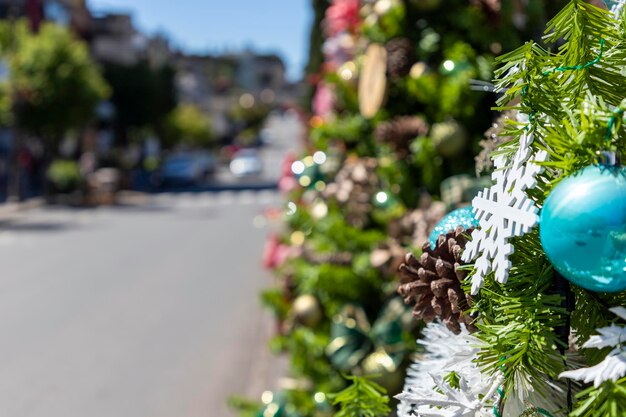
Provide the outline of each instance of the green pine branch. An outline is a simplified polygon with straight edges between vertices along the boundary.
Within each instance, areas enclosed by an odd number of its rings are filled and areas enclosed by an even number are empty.
[[[570,414],[570,417],[623,417],[626,409],[626,378],[622,378],[616,382],[610,381],[606,381],[597,388],[591,387],[583,391],[576,396],[579,401],[577,408]]]
[[[481,321],[477,325],[480,331],[476,335],[483,343],[477,359],[479,366],[487,372],[503,371],[506,378],[505,392],[512,393],[523,380],[525,386],[532,386],[537,392],[547,392],[550,388],[546,383],[547,379],[556,380],[564,365],[558,347],[563,345],[555,331],[560,326],[564,325],[567,312],[562,306],[562,295],[551,292],[552,280],[552,267],[542,254],[537,231],[515,240],[516,251],[511,257],[513,267],[507,284],[503,285],[492,279],[487,280],[476,301],[473,309],[480,312]]]
[[[539,205],[562,178],[596,161],[602,150],[626,151],[626,133],[623,128],[623,109],[621,104],[626,96],[626,74],[623,70],[626,59],[626,24],[623,18],[618,23],[610,13],[580,0],[571,0],[566,7],[549,22],[544,38],[545,46],[530,42],[498,59],[496,86],[504,93],[497,103],[499,109],[513,108],[529,115],[530,123],[523,127],[512,121],[503,134],[514,138],[494,152],[511,156],[517,149],[521,135],[532,132],[534,136],[533,150],[547,150],[550,159],[543,163],[547,170],[538,177],[538,186],[527,193]],[[477,362],[488,372],[503,371],[506,377],[506,393],[511,393],[519,383],[527,383],[540,392],[545,392],[547,380],[556,380],[565,365],[558,347],[565,348],[565,341],[558,338],[557,329],[565,324],[569,314],[563,307],[563,296],[554,292],[552,267],[545,257],[536,231],[514,240],[515,252],[510,258],[513,265],[507,285],[501,285],[488,278],[473,308],[481,317],[479,337],[484,343]],[[583,342],[610,318],[606,313],[607,308],[625,302],[619,295],[600,295],[595,298],[575,288],[576,306],[571,318],[573,329]],[[612,416],[626,408],[623,381],[584,391],[574,417]],[[593,362],[599,358],[587,358]]]
[[[351,380],[352,384],[342,391],[332,396],[333,404],[338,405],[340,409],[335,415],[335,417],[386,417],[391,411],[389,404],[389,398],[386,394],[386,390],[366,377],[348,376],[347,379]]]

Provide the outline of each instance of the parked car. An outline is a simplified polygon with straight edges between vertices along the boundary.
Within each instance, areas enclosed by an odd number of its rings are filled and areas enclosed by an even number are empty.
[[[255,149],[240,149],[234,156],[230,163],[230,170],[232,174],[238,177],[257,175],[261,173],[263,169],[262,161],[257,150]]]
[[[161,183],[164,185],[193,185],[201,183],[214,173],[216,168],[215,158],[207,152],[198,152],[194,153],[181,153],[173,154],[167,157],[164,162],[161,169]]]

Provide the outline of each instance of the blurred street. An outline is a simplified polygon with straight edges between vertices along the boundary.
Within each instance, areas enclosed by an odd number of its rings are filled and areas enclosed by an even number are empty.
[[[278,191],[287,153],[299,154],[306,143],[303,102],[311,87],[303,77],[312,11],[305,2],[276,6],[268,16],[266,6],[250,1],[246,6],[195,1],[146,3],[109,0],[0,0],[0,262],[4,268],[0,285],[0,417],[234,417],[240,413],[228,409],[227,399],[234,394],[241,403],[260,400],[264,391],[276,388],[278,376],[286,375],[284,362],[270,355],[267,341],[277,331],[273,314],[261,307],[260,292],[274,283],[262,260],[268,234],[279,227],[284,202]]]
[[[228,394],[249,392],[268,386],[268,354],[265,341],[270,331],[269,318],[261,313],[257,292],[270,283],[269,274],[261,271],[260,262],[266,231],[261,216],[265,208],[278,202],[274,191],[162,196],[152,204],[134,208],[104,208],[95,210],[35,209],[5,225],[0,233],[0,261],[8,272],[0,278],[0,332],[4,335],[0,344],[0,415],[27,417],[114,416],[121,417],[226,416],[224,401]]]
[[[295,111],[287,111],[283,115],[273,114],[268,117],[264,125],[264,131],[271,137],[271,141],[266,144],[258,151],[263,163],[263,169],[260,174],[240,177],[235,176],[229,169],[228,165],[220,165],[212,178],[204,184],[165,188],[165,191],[176,192],[183,191],[202,191],[226,189],[241,189],[274,188],[281,175],[282,164],[285,154],[290,151],[294,151],[298,149],[302,132],[301,121]]]
[[[213,182],[213,186],[220,185],[225,186],[239,184],[257,184],[262,185],[271,184],[275,184],[281,174],[282,164],[285,152],[297,149],[302,132],[301,122],[294,111],[288,111],[283,115],[270,115],[265,122],[265,131],[271,136],[271,141],[260,149],[259,153],[263,161],[263,171],[259,176],[248,178],[237,178],[225,167],[220,167]]]
[[[12,215],[4,221],[0,235],[0,261],[7,272],[0,277],[0,334],[0,415],[20,417],[184,417],[217,417],[235,415],[226,409],[225,398],[234,393],[258,397],[281,371],[265,345],[274,328],[269,313],[262,312],[258,299],[259,290],[271,284],[270,276],[260,265],[267,227],[264,211],[279,204],[278,192],[268,190],[185,193],[140,196],[134,205],[93,209],[39,208]],[[299,126],[293,121],[273,121],[277,140],[266,154],[267,178],[275,181],[284,149],[296,146]]]

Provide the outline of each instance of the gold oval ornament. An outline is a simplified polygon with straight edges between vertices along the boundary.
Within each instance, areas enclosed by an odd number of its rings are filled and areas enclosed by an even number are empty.
[[[360,75],[358,88],[359,110],[363,117],[370,118],[374,117],[383,104],[386,94],[386,87],[387,83],[386,76],[387,54],[386,50],[381,44],[370,44],[367,49],[365,54],[363,67]]]

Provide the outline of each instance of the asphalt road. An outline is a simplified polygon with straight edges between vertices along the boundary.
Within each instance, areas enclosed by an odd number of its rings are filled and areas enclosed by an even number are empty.
[[[216,417],[229,415],[223,403],[230,393],[256,395],[273,384],[274,374],[265,342],[271,330],[269,317],[263,314],[258,302],[258,290],[271,284],[270,276],[259,267],[266,230],[263,209],[277,204],[278,196],[271,191],[253,192],[156,196],[152,203],[130,208],[103,208],[94,210],[38,209],[29,212],[4,225],[0,234],[0,335],[0,415],[14,417]]]
[[[271,284],[270,275],[259,266],[268,226],[263,214],[267,208],[279,205],[281,199],[275,191],[256,191],[153,195],[133,206],[82,210],[62,208],[39,208],[14,216],[0,225],[0,416],[15,417],[221,417],[235,415],[224,406],[227,396],[234,393],[257,396],[265,389],[274,387],[282,366],[270,356],[265,343],[272,331],[272,319],[259,307],[258,292]],[[295,131],[295,125],[278,125],[282,135],[270,157],[273,171]]]

